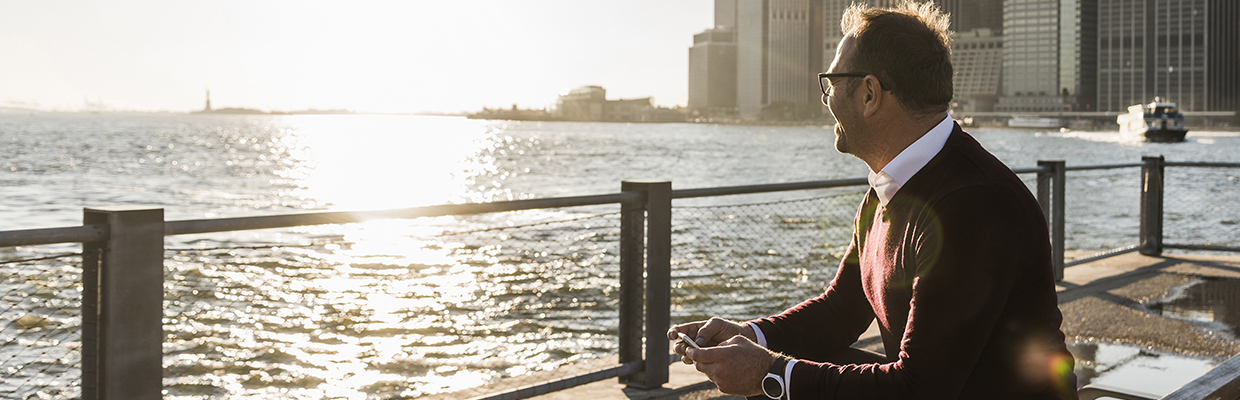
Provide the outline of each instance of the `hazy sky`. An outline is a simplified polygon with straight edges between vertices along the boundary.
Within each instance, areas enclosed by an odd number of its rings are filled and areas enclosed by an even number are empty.
[[[209,87],[214,108],[237,107],[282,110],[340,108],[377,112],[470,112],[484,107],[541,107],[553,105],[558,94],[582,85],[602,85],[611,99],[653,96],[656,105],[686,104],[688,51],[693,35],[713,25],[712,0],[638,0],[616,1],[572,0],[300,1],[182,1],[148,0],[83,1],[0,0],[0,105],[47,109],[81,109],[87,99],[121,109],[186,111],[201,109]]]

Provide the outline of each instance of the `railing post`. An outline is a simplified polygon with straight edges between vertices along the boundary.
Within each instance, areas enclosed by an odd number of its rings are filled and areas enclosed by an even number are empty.
[[[1143,156],[1140,222],[1140,237],[1141,245],[1140,254],[1151,256],[1161,256],[1162,246],[1163,198],[1165,160],[1163,156],[1153,157]]]
[[[1066,165],[1064,160],[1039,160],[1038,165],[1045,168],[1037,174],[1037,194],[1038,200],[1048,221],[1052,252],[1052,264],[1056,281],[1062,281],[1064,274],[1065,233],[1064,229],[1065,221],[1064,211],[1065,207]]]
[[[621,203],[620,239],[619,300],[619,362],[623,364],[642,360],[642,336],[644,281],[645,204],[647,196],[643,188],[638,182],[622,181],[622,192],[642,192],[641,198],[637,201]],[[620,376],[620,383],[629,383],[639,378],[638,374]]]
[[[670,275],[672,208],[672,190],[670,181],[650,182],[647,199],[647,242],[646,327],[646,364],[645,387],[649,389],[660,387],[669,380],[669,362],[668,341],[665,333],[670,327],[671,279]]]
[[[82,396],[83,400],[158,399],[162,398],[162,350],[164,209],[125,206],[84,209],[84,224],[108,224],[108,237],[106,241],[83,244],[83,265],[82,336]]]
[[[668,382],[668,348],[665,334],[670,325],[670,269],[671,247],[671,183],[667,181],[623,181],[622,191],[639,191],[645,193],[643,207],[646,213],[645,296],[645,368],[641,373],[632,375],[625,382],[632,387],[642,389],[657,388]],[[622,327],[622,331],[636,331],[640,332],[641,328]],[[640,338],[634,340],[630,338],[640,349]],[[633,246],[621,249],[622,255]]]

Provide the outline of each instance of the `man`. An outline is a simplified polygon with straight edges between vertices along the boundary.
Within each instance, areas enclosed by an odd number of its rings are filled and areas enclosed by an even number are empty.
[[[1016,175],[955,124],[946,112],[952,93],[948,19],[934,5],[906,3],[894,9],[848,8],[842,19],[843,38],[828,73],[820,74],[824,102],[836,119],[836,150],[854,155],[869,165],[871,189],[858,209],[852,241],[836,275],[824,293],[771,317],[740,323],[717,318],[673,327],[667,334],[671,340],[684,333],[702,349],[678,343],[674,349],[727,393],[789,399],[1075,399],[1074,360],[1064,344],[1054,282],[1046,221],[1037,202]],[[876,320],[886,356],[848,348]]]

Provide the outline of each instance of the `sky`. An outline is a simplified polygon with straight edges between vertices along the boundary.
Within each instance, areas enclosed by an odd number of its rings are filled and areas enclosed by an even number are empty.
[[[687,97],[688,51],[694,35],[713,25],[713,0],[646,0],[610,1],[576,0],[300,1],[0,0],[0,106],[52,110],[80,110],[95,102],[114,110],[157,111],[190,111],[202,109],[209,88],[213,108],[240,107],[274,111],[297,111],[311,108],[400,113],[436,112],[453,113],[500,107],[540,108],[554,106],[557,96],[582,85],[604,86],[609,99],[651,97],[657,106],[685,105]]]

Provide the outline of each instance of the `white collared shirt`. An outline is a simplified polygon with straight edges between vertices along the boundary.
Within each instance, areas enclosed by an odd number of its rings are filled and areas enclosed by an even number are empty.
[[[904,185],[934,157],[942,150],[954,127],[954,122],[949,114],[944,120],[902,151],[894,158],[879,172],[870,171],[868,175],[870,186],[874,188],[882,206],[886,206],[899,189]]]

